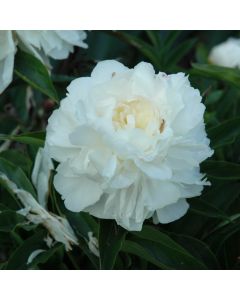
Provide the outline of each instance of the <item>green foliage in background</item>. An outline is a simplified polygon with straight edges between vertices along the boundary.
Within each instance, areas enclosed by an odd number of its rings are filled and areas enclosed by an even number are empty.
[[[115,221],[99,220],[85,213],[74,213],[66,210],[60,197],[51,184],[48,205],[49,211],[67,218],[80,242],[69,252],[65,251],[64,245],[57,243],[49,249],[43,239],[48,235],[47,230],[40,225],[32,225],[22,216],[15,212],[22,208],[18,200],[0,180],[0,269],[239,269],[240,265],[240,85],[240,70],[209,65],[207,58],[211,47],[231,36],[236,36],[239,32],[221,31],[92,31],[88,33],[88,51],[78,48],[66,61],[54,61],[51,75],[42,63],[29,54],[18,51],[15,61],[14,79],[10,86],[0,96],[0,148],[0,171],[4,173],[21,188],[36,196],[36,192],[31,182],[31,172],[38,148],[44,145],[45,130],[48,118],[64,96],[68,85],[74,78],[89,75],[98,60],[117,59],[129,67],[134,67],[140,60],[152,63],[156,70],[168,73],[183,72],[189,75],[192,86],[200,90],[206,108],[205,117],[206,129],[215,155],[201,164],[201,171],[206,173],[212,185],[205,188],[201,196],[188,200],[190,208],[187,214],[179,220],[165,225],[153,225],[151,221],[145,221],[142,232],[128,232],[117,225]],[[94,237],[98,238],[100,258],[93,254],[88,247],[88,232],[93,232]],[[30,254],[37,249],[47,250],[38,255],[31,263],[27,263]]]

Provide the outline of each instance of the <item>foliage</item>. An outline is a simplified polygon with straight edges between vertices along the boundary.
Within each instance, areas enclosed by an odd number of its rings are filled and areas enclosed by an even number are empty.
[[[206,129],[211,141],[211,146],[215,151],[212,158],[202,163],[201,168],[211,182],[211,186],[205,188],[201,196],[188,200],[191,209],[182,219],[166,225],[153,225],[151,221],[146,221],[142,232],[126,232],[113,221],[96,219],[85,213],[73,213],[66,210],[60,197],[51,185],[47,208],[55,214],[66,217],[78,238],[79,244],[68,253],[60,242],[49,248],[43,240],[48,234],[47,230],[40,225],[33,225],[15,211],[22,208],[17,198],[0,179],[0,269],[239,269],[240,239],[240,115],[240,70],[208,65],[207,56],[211,47],[229,36],[236,35],[236,32],[166,31],[90,31],[88,35],[89,50],[78,49],[65,61],[52,61],[53,69],[51,75],[42,63],[29,54],[18,51],[15,63],[15,76],[13,82],[0,96],[0,171],[8,175],[11,180],[35,196],[36,192],[31,182],[31,171],[38,148],[44,144],[44,132],[48,117],[64,96],[68,84],[76,77],[89,75],[97,60],[117,58],[130,67],[142,60],[151,62],[156,69],[169,73],[181,71],[188,74],[192,85],[200,90],[206,107],[205,117]],[[94,237],[98,238],[100,258],[93,254],[89,248],[89,232],[93,232]],[[28,259],[31,253],[38,249],[44,250],[29,263]]]

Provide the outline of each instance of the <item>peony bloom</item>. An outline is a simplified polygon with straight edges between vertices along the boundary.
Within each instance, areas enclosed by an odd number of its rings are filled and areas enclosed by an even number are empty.
[[[86,37],[86,33],[83,31],[76,31],[72,30],[66,31],[61,31],[29,30],[18,30],[16,31],[0,31],[0,93],[11,83],[13,74],[14,62],[14,57],[17,50],[17,46],[33,55],[39,59],[44,63],[48,65],[48,57],[56,59],[63,59],[67,58],[70,52],[73,52],[73,47],[78,46],[83,48],[87,48],[87,44],[83,42]]]
[[[234,38],[229,38],[228,40],[214,47],[213,48],[210,53],[209,58],[209,62],[213,64],[225,67],[235,68],[240,68],[240,39]]]
[[[131,70],[115,60],[107,60],[97,64],[90,77],[78,78],[69,85],[67,97],[61,101],[60,108],[54,111],[47,125],[46,148],[51,158],[59,162],[54,179],[54,186],[61,195],[67,209],[75,212],[84,211],[100,218],[115,219],[119,225],[129,230],[140,230],[145,219],[153,217],[155,222],[166,223],[171,222],[183,216],[189,208],[186,198],[200,195],[203,187],[207,183],[199,169],[199,164],[213,153],[209,146],[209,141],[206,136],[203,119],[205,107],[201,102],[199,91],[191,87],[188,78],[182,73],[167,75],[161,72],[156,74],[151,64],[142,62]]]

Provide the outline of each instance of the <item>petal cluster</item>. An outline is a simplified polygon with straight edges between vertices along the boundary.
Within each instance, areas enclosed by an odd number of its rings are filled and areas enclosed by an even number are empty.
[[[234,38],[229,38],[229,39],[222,43],[213,47],[209,55],[209,59],[210,63],[221,66],[225,67],[236,68],[240,68],[240,39]]]
[[[47,65],[49,65],[48,61],[48,57],[56,59],[64,59],[68,57],[69,53],[73,51],[74,46],[78,46],[83,48],[87,48],[87,44],[83,42],[86,38],[86,33],[82,31],[71,30],[67,31],[55,30],[19,30],[15,31],[0,31],[0,94],[11,83],[13,74],[14,61],[14,57],[18,47],[30,53]]]
[[[115,60],[109,60],[98,63],[90,77],[84,77],[74,80],[67,89],[67,97],[61,101],[60,108],[54,111],[48,122],[45,149],[53,159],[58,162],[57,173],[54,178],[54,186],[61,195],[68,209],[75,212],[84,211],[100,218],[115,219],[119,225],[129,230],[140,230],[145,219],[153,217],[154,222],[168,223],[180,218],[185,214],[189,206],[185,199],[200,195],[204,185],[208,184],[200,172],[199,164],[213,153],[209,146],[209,141],[206,135],[203,118],[205,107],[201,102],[202,99],[198,90],[191,87],[188,78],[182,73],[167,75],[161,72],[156,74],[151,64],[143,62],[130,69]]]

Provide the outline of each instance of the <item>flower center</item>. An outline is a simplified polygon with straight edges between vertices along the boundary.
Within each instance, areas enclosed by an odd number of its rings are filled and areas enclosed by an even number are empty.
[[[158,109],[150,102],[143,99],[136,99],[129,102],[122,102],[118,104],[114,111],[112,119],[115,129],[132,128],[137,128],[145,130],[149,131],[149,129],[154,127],[158,129],[161,133],[164,129],[165,124],[164,120],[160,118]]]

